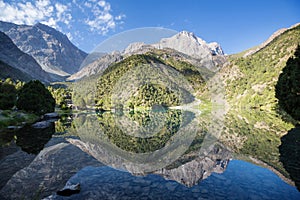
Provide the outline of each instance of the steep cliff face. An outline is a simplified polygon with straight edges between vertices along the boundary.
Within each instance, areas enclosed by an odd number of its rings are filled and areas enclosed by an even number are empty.
[[[45,71],[57,75],[64,76],[75,73],[79,70],[81,64],[87,55],[87,54],[79,49],[70,42],[67,36],[56,30],[50,27],[40,23],[33,25],[35,26],[21,25],[17,25],[12,23],[2,22],[0,20],[0,31],[4,32],[9,36],[19,49],[35,58],[35,59]]]
[[[166,38],[162,39],[159,43],[151,45],[155,47],[155,48],[162,49],[170,48],[185,54],[193,58],[198,59],[199,64],[208,69],[215,71],[219,69],[216,66],[215,60],[223,59],[224,57],[224,53],[221,47],[218,43],[214,42],[210,43],[207,43],[202,39],[198,37],[191,32],[183,31],[169,38]]]
[[[8,65],[15,69],[19,70],[24,73],[24,80],[27,80],[29,76],[32,79],[37,79],[45,82],[49,82],[50,80],[49,74],[45,72],[32,56],[29,55],[21,51],[12,41],[7,35],[0,31],[0,59],[3,63]],[[10,71],[6,66],[6,70],[9,70],[7,73],[9,74],[14,73],[17,71],[12,69]],[[22,80],[22,77],[18,77],[21,78]]]

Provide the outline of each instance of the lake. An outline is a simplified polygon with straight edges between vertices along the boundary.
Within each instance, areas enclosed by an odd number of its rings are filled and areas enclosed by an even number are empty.
[[[277,121],[273,116],[257,111],[253,111],[237,113],[231,111],[221,118],[216,111],[215,116],[205,113],[194,113],[190,111],[158,108],[150,111],[89,113],[79,113],[63,117],[46,128],[38,129],[26,126],[17,131],[6,131],[1,133],[0,175],[0,199],[290,199],[300,199],[299,184],[299,128],[292,129],[282,137],[274,133],[276,126],[270,126]],[[80,183],[80,193],[66,197],[55,194],[66,185],[72,185]]]

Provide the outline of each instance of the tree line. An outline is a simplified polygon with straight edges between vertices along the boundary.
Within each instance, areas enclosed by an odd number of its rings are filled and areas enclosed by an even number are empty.
[[[46,88],[44,84],[37,80],[32,80],[26,83],[25,82],[17,81],[14,82],[12,79],[8,78],[8,79],[0,81],[0,110],[22,110],[26,112],[35,114],[40,115],[51,112],[54,112],[56,105],[62,109],[66,109],[70,107],[68,107],[66,99],[70,97],[67,89],[61,88],[54,88],[50,87]]]

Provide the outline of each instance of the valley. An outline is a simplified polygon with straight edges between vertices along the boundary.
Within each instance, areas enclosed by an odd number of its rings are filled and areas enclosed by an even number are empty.
[[[10,166],[9,177],[0,177],[6,183],[1,185],[0,194],[1,199],[18,198],[24,195],[27,200],[38,194],[42,199],[54,194],[54,199],[59,198],[54,192],[60,189],[54,184],[59,181],[62,188],[67,181],[77,181],[91,186],[82,189],[87,193],[98,187],[104,175],[109,173],[111,185],[119,185],[114,182],[116,174],[124,184],[131,188],[140,188],[136,182],[143,184],[158,185],[168,194],[175,190],[174,196],[186,193],[189,199],[193,199],[191,189],[200,196],[201,190],[200,185],[208,189],[210,181],[222,186],[238,180],[242,188],[246,190],[254,190],[258,181],[255,177],[245,174],[245,186],[236,173],[243,174],[243,166],[271,184],[276,179],[276,191],[263,183],[262,190],[257,193],[262,196],[268,190],[270,197],[276,195],[278,191],[294,199],[299,197],[300,184],[299,169],[299,112],[293,111],[299,109],[299,78],[300,24],[278,32],[257,48],[253,48],[234,55],[226,55],[219,44],[215,42],[208,43],[191,32],[182,31],[168,38],[163,38],[156,43],[148,44],[139,41],[132,43],[124,50],[107,53],[99,52],[85,53],[72,44],[64,34],[41,23],[31,26],[0,22],[0,54],[1,102],[0,123],[1,153],[7,151],[0,159],[0,172]],[[54,110],[60,114],[60,119],[51,121],[46,129],[36,129],[30,125],[46,113]],[[30,80],[40,80],[35,83],[39,93],[34,96],[35,91],[26,92],[25,100],[47,98],[40,102],[31,101],[20,107],[21,91]],[[293,101],[287,101],[295,105],[292,111],[283,106],[288,99],[278,91],[287,84],[295,85]],[[12,160],[19,159],[24,152],[28,153],[25,164],[16,167]],[[11,191],[24,186],[33,193],[18,194]],[[13,131],[7,129],[8,125],[24,127]],[[44,166],[52,160],[56,167]],[[34,111],[26,110],[26,105],[32,105]],[[269,169],[277,174],[270,175],[265,168]],[[12,99],[12,103],[7,105],[6,99]],[[51,102],[53,105],[39,108]],[[27,180],[23,172],[32,178]],[[99,174],[102,178],[94,181]],[[283,77],[279,84],[279,76]]]

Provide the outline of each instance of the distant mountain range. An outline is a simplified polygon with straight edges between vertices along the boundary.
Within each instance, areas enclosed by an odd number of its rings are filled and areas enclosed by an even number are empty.
[[[68,40],[67,36],[56,30],[43,24],[38,23],[32,26],[24,25],[18,25],[11,23],[0,21],[1,40],[0,49],[0,59],[3,73],[0,78],[16,75],[15,70],[20,70],[18,79],[28,80],[28,78],[37,79],[41,80],[45,82],[70,80],[71,81],[80,79],[102,72],[111,65],[121,61],[132,55],[139,54],[143,54],[160,50],[165,50],[165,56],[183,60],[201,69],[205,68],[213,72],[217,71],[222,68],[229,58],[238,57],[236,56],[226,56],[223,51],[220,45],[216,42],[208,43],[191,32],[183,31],[169,38],[163,38],[158,43],[152,44],[147,44],[139,42],[130,44],[126,49],[121,52],[113,52],[106,54],[99,52],[94,52],[89,55],[79,49]],[[252,55],[267,47],[270,43],[289,30],[298,26],[296,25],[288,29],[282,29],[273,34],[267,41],[260,45],[237,55],[247,58]],[[5,66],[5,74],[4,71],[4,64]]]
[[[144,54],[148,52],[153,52],[161,49],[168,50],[168,55],[172,57],[178,56],[189,62],[194,65],[200,67],[204,67],[210,70],[215,71],[221,67],[225,61],[224,53],[220,45],[216,42],[208,43],[193,34],[192,32],[183,31],[169,38],[165,38],[161,39],[158,43],[152,44],[147,44],[140,42],[133,43],[128,46],[124,51],[120,52],[114,52],[105,55],[99,58],[99,59],[84,67],[78,72],[69,77],[68,80],[75,80],[90,76],[101,72],[107,68],[111,64],[115,62],[120,61],[132,55],[140,54]]]
[[[68,80],[76,80],[96,74],[102,71],[112,64],[122,60],[131,55],[136,54],[140,54],[157,49],[170,49],[183,57],[191,63],[200,66],[204,66],[211,70],[215,70],[221,67],[225,60],[224,54],[219,44],[215,43],[207,43],[203,40],[197,37],[191,32],[183,31],[169,38],[165,38],[155,44],[134,43],[129,45],[123,52],[113,52],[108,54],[104,54],[100,52],[94,52],[89,55],[79,49],[68,40],[67,36],[52,28],[43,24],[39,23],[32,26],[26,25],[18,25],[11,23],[0,21],[0,30],[8,36],[19,50],[33,58],[36,62],[47,74],[40,72],[34,73],[24,66],[22,62],[18,62],[19,59],[14,59],[17,57],[14,52],[10,50],[11,59],[6,58],[3,62],[17,69],[21,69],[34,79],[39,79],[46,82],[51,81],[62,81],[69,77]],[[39,68],[35,63],[32,68]],[[8,51],[0,49],[1,52]]]

